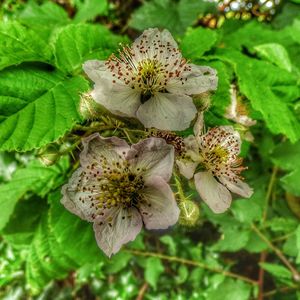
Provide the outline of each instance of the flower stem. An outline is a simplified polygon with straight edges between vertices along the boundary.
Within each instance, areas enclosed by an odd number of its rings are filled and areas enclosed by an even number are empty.
[[[248,283],[253,285],[257,285],[256,281],[244,276],[217,268],[211,267],[201,262],[186,259],[174,256],[170,256],[158,253],[150,252],[145,252],[137,250],[126,249],[125,251],[132,254],[139,256],[150,257],[154,257],[171,262],[176,262],[182,264],[188,265],[201,268],[217,273],[219,273],[225,276],[241,280]]]

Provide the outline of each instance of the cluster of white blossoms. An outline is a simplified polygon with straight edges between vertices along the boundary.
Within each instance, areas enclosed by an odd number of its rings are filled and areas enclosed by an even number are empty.
[[[231,191],[244,197],[251,197],[252,191],[247,184],[242,181],[240,174],[245,168],[241,166],[242,161],[239,157],[241,141],[239,134],[230,126],[215,127],[205,133],[203,127],[203,113],[199,113],[194,128],[194,135],[184,139],[172,131],[186,130],[198,114],[192,96],[217,89],[217,74],[214,69],[188,63],[182,56],[175,41],[167,30],[148,29],[129,47],[124,47],[117,56],[113,55],[106,61],[87,61],[82,68],[94,83],[94,88],[90,95],[97,102],[116,115],[136,118],[147,128],[153,128],[154,136],[142,140],[130,146],[126,141],[117,137],[101,137],[97,132],[83,139],[83,150],[80,155],[80,168],[74,172],[68,183],[62,189],[62,204],[71,212],[83,219],[93,223],[97,243],[108,257],[119,251],[121,246],[133,240],[144,226],[149,230],[165,229],[177,223],[180,212],[173,192],[169,184],[174,168],[178,168],[182,175],[190,180],[194,179],[196,188],[201,197],[214,212],[219,213],[223,212],[231,205]]]

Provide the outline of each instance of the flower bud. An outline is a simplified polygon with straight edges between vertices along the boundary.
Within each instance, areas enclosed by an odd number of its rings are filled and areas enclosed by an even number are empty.
[[[60,157],[59,146],[54,144],[51,144],[43,148],[39,151],[39,155],[38,157],[41,162],[46,166],[50,166],[56,163],[57,161]]]
[[[210,92],[206,92],[201,94],[193,96],[193,99],[195,104],[199,111],[206,111],[210,108],[211,104]]]
[[[180,201],[179,208],[180,210],[179,223],[180,224],[184,226],[191,227],[195,226],[198,223],[200,215],[200,210],[198,205],[194,202],[190,200],[186,200],[181,202]]]
[[[87,94],[82,94],[81,97],[79,109],[80,113],[84,118],[85,119],[90,120],[94,120],[98,118],[101,114],[102,110],[102,107],[96,102],[94,100],[89,93],[85,93]]]

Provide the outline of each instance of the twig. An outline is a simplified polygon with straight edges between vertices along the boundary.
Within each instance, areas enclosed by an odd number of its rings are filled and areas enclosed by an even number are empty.
[[[186,259],[174,256],[170,256],[158,253],[150,252],[144,252],[137,250],[126,249],[125,251],[132,254],[140,256],[149,257],[155,257],[164,260],[172,262],[175,262],[183,264],[201,268],[217,273],[219,273],[232,278],[238,279],[253,285],[258,285],[257,281],[253,280],[249,278],[229,271],[225,271],[225,270],[212,267],[200,262]]]
[[[147,290],[149,285],[147,284],[149,283],[145,282],[140,289],[138,293],[138,295],[136,299],[137,300],[142,300],[146,291]]]
[[[252,226],[251,226],[253,230],[269,247],[269,248],[273,250],[273,251],[277,256],[283,263],[291,272],[293,276],[293,278],[296,282],[300,282],[300,275],[298,272],[291,264],[281,251],[280,249],[279,249],[271,243],[271,241],[254,225],[256,224],[252,224]]]
[[[264,269],[260,267],[259,272],[258,280],[259,292],[257,300],[263,300],[264,298]],[[261,263],[265,262],[267,254],[265,251],[263,251],[260,256],[260,263]]]

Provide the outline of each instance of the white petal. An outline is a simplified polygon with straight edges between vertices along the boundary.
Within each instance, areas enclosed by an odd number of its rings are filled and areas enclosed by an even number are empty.
[[[214,178],[210,172],[200,172],[194,175],[195,181],[195,185],[198,192],[201,197],[206,204],[210,207],[213,212],[218,213],[222,213],[226,211],[230,206],[232,198],[230,193],[226,187],[221,184]]]
[[[209,91],[216,90],[218,82],[218,79],[216,70],[206,66],[198,66],[191,63],[191,71],[187,71],[182,75],[185,80],[182,85],[182,81],[178,79],[172,79],[168,82],[167,89],[170,93],[184,94],[191,95],[198,94]]]
[[[243,197],[248,198],[253,194],[253,189],[246,183],[237,178],[235,178],[236,182],[232,182],[228,177],[224,176],[220,176],[219,179],[230,191]]]
[[[179,159],[181,160],[176,160],[176,163],[178,167],[181,174],[188,179],[191,179],[194,175],[196,169],[198,165],[198,162],[193,162],[192,160],[184,159]]]
[[[101,168],[101,156],[106,158],[108,161],[119,160],[120,156],[125,157],[130,148],[126,141],[121,139],[117,137],[113,137],[105,138],[100,136],[99,133],[95,133],[82,140],[84,148],[80,155],[80,161],[82,166],[88,166],[94,163]]]
[[[196,121],[193,129],[194,133],[195,136],[198,137],[202,136],[204,133],[205,128],[204,127],[204,116],[203,112],[198,112]]]
[[[173,225],[178,221],[179,213],[179,209],[176,202],[174,195],[169,185],[165,182],[163,178],[157,176],[150,179],[152,180],[148,180],[147,185],[143,192],[144,202],[140,203],[138,208],[140,211],[144,222],[147,229],[165,229]]]
[[[132,145],[131,149],[127,155],[127,159],[129,160],[130,164],[133,169],[139,169],[143,172],[143,176],[146,178],[159,175],[167,181],[170,179],[172,173],[174,161],[174,146],[167,144],[165,140],[160,138],[151,137],[143,140],[136,144]]]
[[[136,89],[132,89],[128,86],[120,82],[113,82],[114,79],[110,78],[104,78],[95,83],[94,89],[91,93],[91,95],[95,101],[102,105],[113,113],[117,115],[124,116],[135,117],[136,112],[141,103],[140,102],[140,93]]]
[[[103,216],[98,218],[94,223],[94,230],[96,239],[98,245],[108,257],[116,253],[120,250],[121,246],[135,239],[137,235],[141,230],[142,226],[142,219],[140,214],[137,209],[132,207],[127,209],[121,208],[105,212]]]
[[[63,199],[62,197],[61,202],[69,211],[83,219],[92,222],[98,214],[97,207],[97,202],[96,196],[98,191],[91,186],[97,186],[97,180],[92,176],[85,176],[83,168],[78,168],[72,175],[68,183],[69,184],[64,185],[62,189]]]
[[[83,69],[88,76],[92,81],[97,82],[102,81],[100,80],[107,77],[111,77],[110,72],[107,68],[105,64],[105,61],[91,60],[87,61],[83,64]]]
[[[197,111],[195,106],[191,98],[185,95],[179,95],[164,93],[157,93],[154,97],[150,98],[150,99],[140,106],[137,112],[137,118],[148,128],[153,127],[164,130],[183,130],[189,127],[190,123],[193,119]]]

